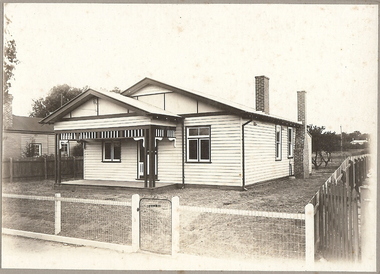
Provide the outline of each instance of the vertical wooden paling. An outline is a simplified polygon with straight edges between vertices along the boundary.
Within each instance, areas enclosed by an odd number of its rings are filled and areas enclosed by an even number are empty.
[[[326,218],[327,220],[326,200],[326,190],[325,185],[322,185],[321,190],[322,188],[322,208],[323,212],[322,216],[323,220],[322,224],[323,228],[322,227],[323,244],[323,248],[326,249],[327,239],[327,223]]]
[[[359,257],[359,233],[358,214],[358,210],[357,199],[358,197],[356,191],[357,190],[353,190],[354,194],[353,207],[353,224],[354,242],[354,260],[357,261],[358,261]]]
[[[328,254],[330,258],[333,254],[332,252],[333,240],[333,224],[331,216],[332,216],[332,201],[331,188],[331,184],[327,184],[327,189],[328,207],[328,231],[329,237],[327,241],[329,251]]]
[[[348,227],[347,220],[347,177],[348,176],[344,176],[345,180],[343,182],[342,192],[343,202],[342,200],[343,206],[343,241],[344,249],[343,247],[344,253],[344,259],[348,259],[347,253],[348,249],[348,241],[347,237],[348,235],[347,231]],[[345,175],[347,174],[346,170],[345,168],[344,173]]]

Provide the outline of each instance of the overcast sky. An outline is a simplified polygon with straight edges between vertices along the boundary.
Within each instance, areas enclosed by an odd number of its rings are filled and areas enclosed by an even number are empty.
[[[315,124],[337,132],[343,127],[343,131],[374,132],[377,126],[377,111],[378,7],[374,5],[269,5],[250,4],[224,5],[200,5],[93,4],[6,4],[3,12],[12,21],[9,30],[16,42],[19,62],[15,71],[15,80],[11,89],[14,99],[14,114],[27,116],[31,110],[32,100],[45,96],[54,85],[65,84],[80,88],[87,86],[96,89],[111,89],[118,87],[123,90],[146,77],[186,89],[210,94],[248,105],[254,106],[254,76],[265,75],[270,78],[270,114],[296,120],[296,92],[304,89],[307,93],[307,119],[309,124]]]

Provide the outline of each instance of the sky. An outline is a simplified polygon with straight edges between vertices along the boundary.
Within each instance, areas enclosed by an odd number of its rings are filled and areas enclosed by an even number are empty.
[[[51,88],[64,83],[79,88],[86,87],[110,90],[116,87],[124,90],[146,77],[188,90],[198,91],[254,107],[255,94],[255,76],[264,75],[270,78],[269,83],[270,114],[297,121],[297,91],[307,91],[307,123],[326,127],[327,130],[348,132],[377,133],[378,41],[378,5],[311,5],[269,4],[68,4],[38,4],[14,3],[4,5],[4,14],[11,20],[4,38],[9,39],[10,35],[16,41],[19,63],[14,71],[15,77],[10,91],[14,97],[13,112],[17,115],[28,116],[32,109],[32,100],[46,96]]]

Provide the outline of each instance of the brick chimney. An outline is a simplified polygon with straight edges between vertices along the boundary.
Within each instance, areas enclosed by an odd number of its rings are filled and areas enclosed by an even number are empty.
[[[267,114],[269,114],[269,78],[265,76],[256,76],[255,78],[256,98],[256,111],[261,111]]]
[[[303,123],[300,128],[296,128],[295,140],[294,159],[294,172],[296,178],[304,179],[308,177],[310,173],[309,162],[309,149],[307,139],[307,135],[306,110],[306,91],[298,91],[297,94],[298,119],[298,121]]]
[[[13,124],[13,120],[12,105],[13,97],[11,94],[7,93],[3,98],[4,102],[3,103],[3,123],[4,129],[7,129],[12,128]]]

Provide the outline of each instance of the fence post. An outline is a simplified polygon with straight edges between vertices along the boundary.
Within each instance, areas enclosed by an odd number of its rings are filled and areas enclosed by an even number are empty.
[[[74,155],[73,157],[73,176],[75,179],[76,175],[76,159]]]
[[[48,177],[47,164],[47,160],[45,156],[44,158],[44,171],[45,179],[46,181]]]
[[[306,267],[308,268],[312,268],[314,264],[314,251],[315,253],[314,246],[314,208],[313,204],[310,203],[305,206],[305,253]]]
[[[138,194],[134,194],[133,196],[132,194],[132,203],[131,207],[132,213],[131,211],[132,219],[132,250],[133,252],[137,252],[139,250],[140,246],[140,229],[139,206],[140,198]]]
[[[56,199],[61,197],[61,195],[60,193],[56,193],[55,196],[56,200],[55,198],[55,235],[58,235],[61,231],[61,201],[60,201]]]
[[[363,263],[370,265],[376,261],[376,241],[374,240],[376,237],[375,235],[376,229],[374,214],[372,213],[376,212],[373,206],[374,205],[370,187],[367,185],[360,187],[361,199],[361,236],[362,234],[361,241],[361,258]]]
[[[175,196],[176,197],[172,197],[172,256],[177,256],[177,255],[179,251],[179,230],[180,226],[179,221],[179,197]]]
[[[10,158],[10,181],[12,184],[13,180],[13,160],[14,159]]]

